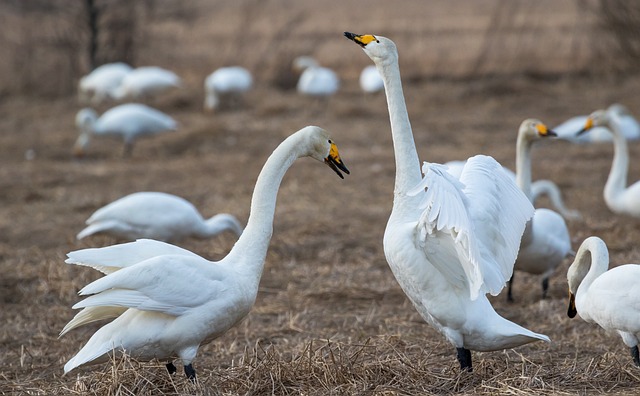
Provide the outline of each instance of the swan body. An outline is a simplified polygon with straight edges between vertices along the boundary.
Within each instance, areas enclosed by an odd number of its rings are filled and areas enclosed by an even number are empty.
[[[125,76],[133,70],[130,66],[124,63],[118,62],[101,65],[85,76],[80,79],[78,88],[80,100],[84,102],[89,101],[93,104],[97,105],[108,99],[114,99],[114,92],[120,85]]]
[[[603,192],[605,202],[611,211],[618,214],[640,217],[640,180],[628,186],[627,185],[627,180],[629,164],[629,152],[626,138],[621,128],[621,118],[619,113],[609,109],[595,111],[588,118],[579,134],[591,130],[596,127],[607,127],[611,132],[613,137],[614,153],[612,164]]]
[[[124,77],[119,87],[114,92],[115,99],[120,100],[129,99],[138,100],[155,96],[170,89],[176,88],[181,86],[181,80],[174,72],[155,66],[147,66],[145,67],[139,67],[133,70]]]
[[[548,337],[533,332],[503,318],[493,309],[485,293],[498,294],[511,276],[522,233],[534,210],[527,198],[492,157],[476,156],[468,160],[459,179],[449,175],[443,165],[424,163],[422,178],[416,149],[403,95],[396,46],[391,40],[379,36],[345,33],[346,37],[360,45],[375,64],[384,81],[396,161],[396,172],[393,207],[384,235],[383,246],[388,263],[400,286],[424,320],[432,326],[457,348],[461,370],[472,370],[470,350],[490,351],[513,347],[539,340],[549,341]]]
[[[588,116],[584,115],[571,118],[553,129],[557,133],[559,138],[578,143],[590,143],[611,142],[613,137],[609,129],[601,126],[595,127],[586,135],[576,135],[576,132],[580,130],[586,123]],[[619,129],[627,140],[636,140],[640,139],[640,124],[624,105],[618,104],[612,104],[607,110],[616,114],[618,119]]]
[[[349,173],[340,158],[337,148],[325,130],[310,125],[293,134],[277,147],[266,162],[257,180],[251,203],[251,211],[245,230],[227,256],[214,263],[183,249],[158,241],[144,240],[97,249],[87,249],[68,253],[67,263],[92,267],[107,275],[82,288],[79,294],[88,297],[74,305],[73,309],[84,308],[62,330],[61,335],[81,325],[103,319],[116,318],[96,331],[85,346],[64,365],[65,374],[77,367],[106,361],[111,353],[125,351],[138,360],[160,359],[164,360],[181,359],[188,377],[195,378],[192,362],[200,345],[207,343],[223,334],[246,316],[254,305],[271,235],[278,188],[286,171],[298,157],[308,156],[326,163],[342,178],[340,170]],[[175,372],[175,366],[171,362],[167,366],[170,372]]]
[[[336,73],[332,70],[328,68],[320,66],[312,57],[305,56],[294,59],[294,70],[298,70],[302,72],[297,84],[297,91],[304,95],[315,97],[328,97],[334,95],[338,90],[340,86],[340,82]]]
[[[164,132],[177,130],[177,122],[166,114],[143,104],[131,103],[116,106],[108,110],[98,118],[96,113],[93,109],[87,108],[80,110],[76,116],[76,125],[81,132],[74,146],[74,152],[76,156],[82,156],[86,150],[92,136],[114,136],[124,139],[124,154],[129,155],[136,140],[140,137],[151,136]]]
[[[569,287],[569,303],[568,316],[572,318],[577,314],[587,322],[597,324],[607,331],[615,331],[620,335],[623,341],[630,349],[635,365],[640,367],[640,358],[638,348],[638,343],[640,339],[640,289],[638,285],[640,281],[640,264],[627,264],[618,266],[608,270],[609,264],[609,256],[607,246],[600,238],[593,236],[584,240],[577,253],[574,261],[569,268],[567,275]]]
[[[561,263],[566,256],[572,254],[570,237],[568,228],[562,216],[552,210],[541,208],[536,210],[533,217],[528,223],[523,235],[514,269],[537,275],[542,275],[542,297],[545,298],[548,290],[548,278]],[[516,182],[525,195],[533,202],[531,187],[531,157],[530,152],[533,144],[540,139],[556,136],[555,132],[549,129],[537,119],[528,119],[522,122],[518,133],[516,153]],[[513,301],[512,291],[513,278],[509,284],[507,299]]]
[[[374,65],[367,65],[361,72],[359,79],[359,85],[363,92],[369,94],[378,92],[384,90],[384,84],[382,78],[379,73],[377,69]]]
[[[206,78],[204,83],[205,95],[205,99],[204,106],[206,110],[213,110],[219,107],[220,103],[221,97],[226,96],[236,96],[248,91],[252,88],[253,80],[250,72],[245,68],[237,66],[220,68],[215,71]]]
[[[121,198],[95,211],[86,222],[88,226],[77,235],[78,240],[97,233],[105,233],[121,238],[132,240],[147,238],[163,241],[177,240],[190,236],[201,238],[208,238],[228,230],[235,232],[239,237],[242,232],[242,227],[237,219],[229,214],[217,214],[206,221],[191,203],[181,197],[161,192],[137,192]]]
[[[531,182],[531,202],[535,204],[536,200],[541,197],[547,196],[555,210],[566,220],[578,220],[582,218],[580,212],[576,210],[567,208],[562,197],[562,194],[560,189],[553,181],[545,179],[540,179]],[[444,164],[447,168],[447,172],[459,179],[461,173],[466,161],[455,160],[449,161]],[[515,183],[516,177],[514,172],[504,166],[503,169]]]

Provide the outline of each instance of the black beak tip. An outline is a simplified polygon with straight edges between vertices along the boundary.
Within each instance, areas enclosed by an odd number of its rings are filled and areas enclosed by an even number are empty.
[[[582,134],[588,130],[587,128],[583,128],[577,132],[576,135],[577,136],[581,135]]]
[[[547,132],[549,136],[557,137],[559,135],[554,131],[549,129]]]

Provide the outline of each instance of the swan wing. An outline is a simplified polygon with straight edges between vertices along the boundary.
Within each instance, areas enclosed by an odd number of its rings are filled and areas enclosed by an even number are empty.
[[[125,268],[157,256],[168,255],[177,255],[188,256],[205,260],[196,254],[182,248],[167,243],[149,239],[139,239],[137,241],[100,248],[92,248],[74,251],[67,254],[68,259],[64,263],[86,266],[93,268],[105,274],[109,274],[123,268]]]
[[[437,164],[425,163],[423,167],[424,179],[408,194],[412,195],[423,194],[420,206],[421,212],[417,225],[416,244],[421,247],[427,259],[455,286],[467,286],[473,300],[483,293],[498,294],[511,276],[520,241],[526,222],[533,214],[534,209],[528,200],[493,158],[485,156],[476,156],[469,159],[463,169],[459,181],[447,172],[447,167]]]

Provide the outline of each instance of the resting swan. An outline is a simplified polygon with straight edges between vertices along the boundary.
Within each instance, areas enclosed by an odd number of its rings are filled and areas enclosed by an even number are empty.
[[[567,275],[569,287],[569,302],[568,315],[571,319],[578,313],[586,322],[595,323],[608,331],[615,331],[620,335],[624,343],[630,348],[632,357],[636,366],[640,366],[640,359],[638,345],[640,338],[640,289],[638,285],[640,281],[640,264],[627,264],[618,266],[608,270],[609,264],[609,256],[607,246],[600,238],[593,236],[584,240],[577,253],[574,261],[569,268]]]
[[[224,213],[216,215],[207,220],[203,218],[193,204],[181,197],[161,192],[137,192],[121,198],[95,211],[86,222],[88,226],[77,235],[78,240],[97,233],[104,233],[125,239],[132,240],[146,238],[164,241],[174,241],[190,236],[201,238],[208,238],[229,230],[240,236],[243,228],[234,216]]]
[[[182,85],[182,81],[174,72],[155,66],[136,67],[123,78],[119,87],[112,92],[115,99],[120,100],[128,99],[133,100],[139,100],[149,98],[174,88],[178,88]]]
[[[588,117],[587,115],[573,117],[552,129],[557,133],[559,138],[567,140],[576,143],[593,143],[610,142],[613,140],[609,129],[605,127],[594,127],[592,131],[587,135],[580,135],[576,136],[576,131],[583,127]],[[620,130],[627,140],[636,140],[640,139],[640,124],[625,106],[621,104],[615,103],[607,107],[607,111],[615,113],[619,126]]]
[[[294,70],[301,73],[297,85],[297,91],[301,94],[313,97],[322,98],[327,98],[335,94],[338,90],[340,86],[340,82],[336,73],[329,68],[320,66],[314,58],[307,56],[300,56],[294,60],[293,66]]]
[[[511,276],[521,237],[527,221],[535,212],[527,198],[501,169],[500,165],[491,157],[476,156],[469,159],[459,180],[449,175],[443,165],[424,163],[425,178],[421,178],[419,162],[402,90],[396,45],[390,40],[381,36],[361,35],[345,32],[345,36],[361,46],[377,67],[384,81],[396,161],[396,172],[393,207],[384,235],[384,252],[389,265],[400,286],[423,318],[457,348],[457,356],[461,369],[472,371],[471,350],[491,351],[514,347],[539,340],[549,341],[548,337],[530,331],[501,317],[493,308],[485,294],[497,295]]]
[[[578,135],[590,130],[595,127],[605,127],[609,129],[613,135],[614,153],[612,164],[604,189],[604,200],[611,211],[618,214],[640,217],[640,180],[627,187],[627,177],[629,165],[629,152],[626,138],[620,128],[620,117],[618,113],[610,110],[597,110],[588,117],[583,128],[578,133]]]
[[[232,66],[230,67],[223,67],[216,70],[206,77],[204,84],[205,97],[204,106],[205,111],[212,111],[218,109],[221,105],[221,100],[240,96],[251,89],[253,84],[253,79],[250,72],[245,68],[238,66]]]
[[[544,208],[540,208],[535,211],[533,218],[528,222],[521,240],[519,253],[515,263],[514,269],[537,275],[542,275],[542,298],[546,298],[549,278],[554,271],[562,262],[567,255],[572,254],[571,247],[571,242],[567,226],[562,216],[552,210]],[[541,121],[534,119],[527,119],[521,123],[518,134],[516,152],[516,182],[518,186],[530,200],[533,204],[532,187],[531,148],[535,141],[552,136],[557,136],[555,132],[548,129]],[[512,291],[513,281],[513,275],[509,283],[507,299],[513,301]]]
[[[341,172],[349,173],[339,156],[338,150],[326,131],[310,125],[293,134],[277,147],[268,159],[258,177],[251,202],[251,211],[245,230],[227,256],[217,262],[209,261],[186,250],[158,241],[144,240],[97,249],[87,249],[68,253],[67,263],[87,266],[97,269],[107,275],[84,287],[78,294],[88,297],[72,307],[83,308],[62,330],[61,335],[81,325],[103,319],[116,318],[98,330],[81,350],[64,365],[65,373],[81,366],[107,361],[111,353],[125,351],[134,358],[141,360],[159,359],[169,361],[175,358],[181,359],[187,377],[194,379],[196,374],[192,364],[200,345],[210,342],[226,332],[249,313],[255,301],[271,234],[278,188],[285,173],[297,158],[308,156],[326,163],[343,179]],[[166,365],[171,374],[177,370],[171,362]]]

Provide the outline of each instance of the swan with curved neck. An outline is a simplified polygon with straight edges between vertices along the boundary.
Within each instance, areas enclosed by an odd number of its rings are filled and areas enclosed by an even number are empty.
[[[308,156],[326,163],[343,179],[341,172],[349,173],[339,156],[337,148],[325,130],[311,125],[293,134],[277,147],[268,159],[258,177],[251,202],[251,211],[245,230],[227,256],[217,262],[212,262],[183,249],[158,241],[144,240],[97,249],[87,249],[69,253],[67,263],[93,267],[107,275],[84,287],[79,294],[88,297],[74,305],[73,309],[84,308],[62,330],[61,335],[81,325],[103,319],[117,317],[98,330],[78,353],[65,364],[65,374],[77,367],[106,361],[111,353],[124,351],[140,360],[162,359],[168,361],[167,368],[172,374],[176,369],[170,360],[180,358],[188,378],[196,378],[192,363],[200,345],[209,342],[223,334],[249,313],[255,301],[267,251],[271,236],[277,193],[284,174],[297,158]]]
[[[483,156],[472,157],[467,162],[459,180],[448,174],[442,165],[425,163],[423,169],[425,176],[423,180],[403,93],[396,46],[391,40],[380,36],[345,33],[346,37],[361,46],[374,63],[383,79],[389,114],[395,155],[396,173],[392,211],[384,235],[384,249],[387,262],[404,292],[424,319],[457,348],[457,357],[462,370],[472,370],[471,350],[490,351],[514,347],[538,340],[550,340],[546,336],[532,332],[497,315],[485,293],[498,294],[511,276],[521,237],[527,221],[533,214],[533,208],[527,198],[492,158]]]
[[[537,208],[533,217],[528,223],[523,234],[519,252],[515,264],[514,269],[542,276],[542,298],[545,298],[548,290],[548,281],[550,276],[568,254],[571,254],[571,242],[567,226],[562,216],[552,210],[544,208]],[[541,121],[534,119],[527,119],[521,123],[518,134],[516,152],[516,182],[518,186],[533,204],[532,181],[531,149],[535,141],[557,135],[549,129]],[[513,275],[508,286],[507,301],[513,301],[512,289],[513,283]]]
[[[584,127],[577,133],[579,135],[590,130],[595,127],[601,126],[609,129],[613,135],[614,153],[612,164],[604,190],[604,199],[609,209],[615,213],[640,217],[640,182],[636,182],[627,187],[627,180],[629,164],[629,152],[626,138],[619,125],[620,121],[620,117],[619,113],[609,110],[597,110],[588,117]]]
[[[569,288],[569,302],[568,315],[571,319],[578,313],[582,319],[588,322],[597,324],[607,331],[615,331],[620,335],[623,341],[630,349],[633,360],[636,366],[640,366],[640,358],[638,346],[640,338],[640,289],[638,285],[640,281],[640,264],[628,264],[617,266],[608,270],[609,264],[609,256],[607,246],[600,238],[593,236],[584,240],[577,252],[576,256],[567,273]]]

